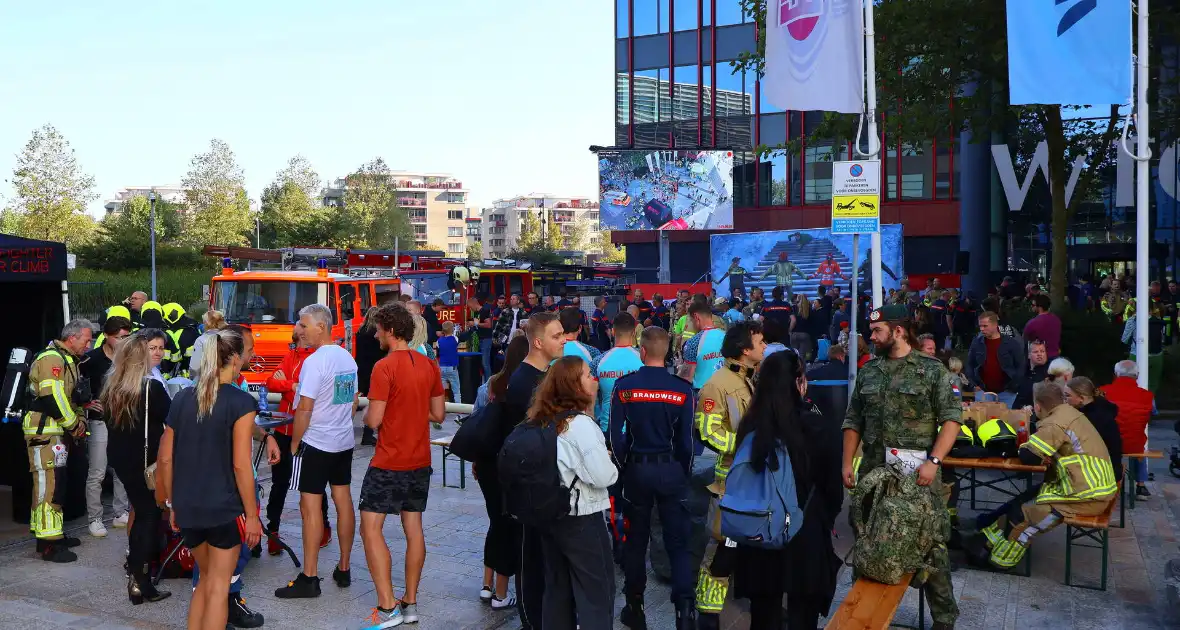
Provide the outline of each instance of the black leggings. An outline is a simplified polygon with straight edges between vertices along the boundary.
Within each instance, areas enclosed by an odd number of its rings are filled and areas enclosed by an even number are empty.
[[[489,527],[485,538],[483,563],[497,574],[510,577],[516,574],[519,561],[520,541],[520,526],[508,515],[504,512],[503,505],[502,488],[498,479],[495,458],[476,464],[479,474],[478,483],[485,500],[489,521]]]
[[[156,504],[154,492],[148,489],[145,480],[141,460],[124,461],[112,460],[112,465],[126,490],[129,501],[134,511],[134,520],[129,531],[129,552],[128,565],[133,573],[146,572],[144,567],[158,555],[159,547],[159,531],[163,513]]]
[[[271,468],[271,488],[266,510],[267,522],[267,531],[274,532],[278,531],[286,498],[290,485],[292,470],[293,457],[290,451],[291,437],[280,433],[274,434],[280,453],[280,461]],[[328,505],[331,501],[329,492],[322,502],[324,527],[330,527],[328,516]]]

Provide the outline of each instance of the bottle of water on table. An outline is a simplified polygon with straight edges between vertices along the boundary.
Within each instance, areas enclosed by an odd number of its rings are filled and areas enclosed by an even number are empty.
[[[267,389],[264,385],[259,387],[258,392],[258,410],[264,413],[269,411],[268,393]]]

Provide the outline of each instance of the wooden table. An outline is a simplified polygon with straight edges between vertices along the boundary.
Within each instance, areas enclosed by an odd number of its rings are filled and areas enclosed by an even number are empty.
[[[990,488],[1010,497],[1017,497],[1021,492],[1015,485],[1014,481],[1020,479],[1025,481],[1024,491],[1031,489],[1031,473],[1045,473],[1048,466],[1023,464],[1019,458],[988,457],[980,458],[965,458],[947,457],[942,460],[942,466],[954,469],[954,482],[958,484],[963,481],[967,481],[967,488],[971,494],[971,509],[976,509],[977,502],[992,503],[997,502],[977,500],[976,489],[981,487]],[[1000,479],[988,481],[979,481],[976,475],[976,470],[1000,470],[1003,474]],[[1008,483],[1013,488],[999,487],[1001,483]],[[957,469],[967,469],[968,472],[960,474]]]
[[[447,469],[446,465],[448,457],[453,455],[450,450],[450,445],[454,435],[449,435],[430,440],[430,444],[434,446],[440,446],[442,450],[442,465],[443,483],[444,487],[452,487],[461,489],[465,489],[465,460],[456,456],[454,457],[459,460],[460,474],[460,481],[458,486],[448,486],[447,481]]]

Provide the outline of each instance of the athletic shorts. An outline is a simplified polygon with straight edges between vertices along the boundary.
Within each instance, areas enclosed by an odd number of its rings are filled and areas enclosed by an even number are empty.
[[[324,495],[326,486],[349,486],[351,482],[352,459],[353,449],[332,453],[320,450],[302,441],[292,461],[292,474],[290,486],[302,493],[317,494]]]
[[[218,526],[206,528],[181,528],[180,532],[184,546],[192,550],[206,543],[213,547],[225,550],[237,548],[243,544],[245,533],[245,516],[241,515],[232,521]]]
[[[403,511],[410,512],[424,512],[427,505],[432,468],[428,466],[417,470],[393,471],[372,467],[367,470],[361,489],[359,507],[361,511],[383,514],[399,514]]]

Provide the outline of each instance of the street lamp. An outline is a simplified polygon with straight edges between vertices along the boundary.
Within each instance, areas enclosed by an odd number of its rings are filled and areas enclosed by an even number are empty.
[[[156,249],[155,207],[157,196],[154,189],[149,192],[148,197],[150,204],[150,214],[149,221],[151,252],[151,293],[153,302],[157,300]]]

